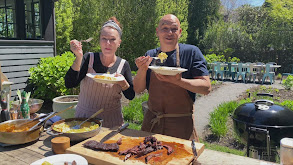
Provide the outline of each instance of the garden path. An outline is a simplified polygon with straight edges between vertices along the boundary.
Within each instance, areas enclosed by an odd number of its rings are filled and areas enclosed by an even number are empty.
[[[198,134],[201,139],[202,135],[209,122],[209,113],[210,113],[220,104],[224,102],[235,100],[237,100],[238,96],[239,96],[249,88],[257,86],[261,84],[247,83],[248,84],[242,83],[236,83],[228,81],[226,81],[217,89],[213,91],[209,94],[205,96],[198,97],[195,102],[195,126]],[[266,85],[268,86],[272,86],[273,88],[284,89],[280,84],[280,80],[276,80],[274,84],[270,85]]]

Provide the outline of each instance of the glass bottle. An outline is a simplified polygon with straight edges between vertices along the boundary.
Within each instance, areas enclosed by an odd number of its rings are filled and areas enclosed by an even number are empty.
[[[28,103],[26,100],[26,93],[24,90],[21,94],[22,101],[21,104],[20,108],[23,119],[30,119],[30,111]]]
[[[9,120],[10,120],[9,111],[8,113],[7,107],[6,94],[8,94],[4,91],[1,91],[1,121],[3,122]]]

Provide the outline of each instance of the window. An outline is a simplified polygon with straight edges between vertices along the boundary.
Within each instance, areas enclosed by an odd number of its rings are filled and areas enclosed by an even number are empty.
[[[0,0],[0,37],[9,38],[16,38],[16,19],[15,0]]]
[[[40,10],[40,4],[39,0],[26,0],[24,1],[25,9],[25,22],[26,34],[26,38],[41,38],[41,27]]]
[[[9,39],[42,39],[42,26],[41,13],[40,8],[41,10],[41,5],[40,0],[0,0],[0,38]]]

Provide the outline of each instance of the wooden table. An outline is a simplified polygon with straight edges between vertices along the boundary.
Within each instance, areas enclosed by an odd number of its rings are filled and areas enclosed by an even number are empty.
[[[35,161],[43,158],[49,156],[54,155],[51,148],[51,142],[52,136],[47,135],[47,133],[43,132],[40,137],[38,141],[31,142],[26,144],[7,146],[0,146],[0,159],[1,165],[13,165],[11,164],[20,165],[27,165]]]
[[[27,165],[35,161],[49,156],[54,155],[51,148],[51,140],[54,136],[50,136],[43,132],[40,137],[38,141],[33,142],[26,144],[10,146],[5,146],[7,147],[0,146],[0,165],[10,165],[14,164],[19,165]],[[274,163],[268,162],[250,158],[216,151],[205,149],[195,164],[202,165],[212,165],[217,164],[234,165],[236,161],[241,165],[248,165],[246,164],[255,165],[277,165]],[[101,132],[110,130],[108,128],[102,128]]]

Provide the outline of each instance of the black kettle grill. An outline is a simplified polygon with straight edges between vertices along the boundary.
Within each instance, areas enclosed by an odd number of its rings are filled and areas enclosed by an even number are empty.
[[[247,103],[243,104],[236,108],[232,117],[233,121],[234,129],[241,139],[242,141],[247,143],[247,156],[250,157],[261,159],[269,161],[274,161],[274,154],[271,153],[280,147],[280,140],[285,137],[293,137],[293,111],[283,106],[275,105],[271,100],[261,100],[257,100],[253,103]],[[265,93],[266,94],[261,93],[256,96],[268,96],[273,97],[273,95]]]

